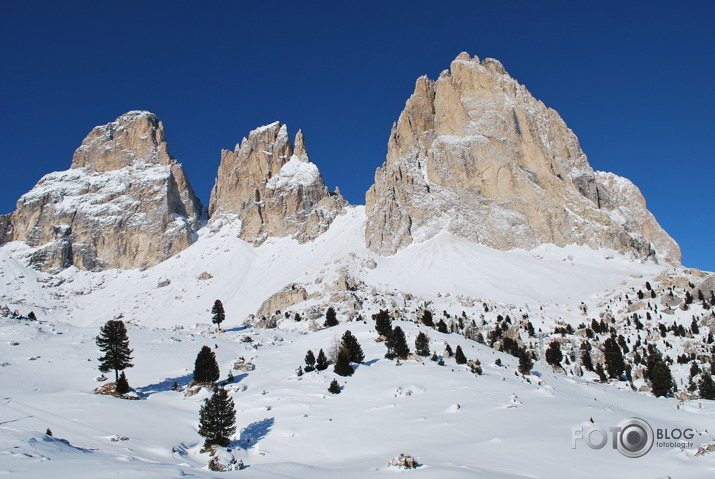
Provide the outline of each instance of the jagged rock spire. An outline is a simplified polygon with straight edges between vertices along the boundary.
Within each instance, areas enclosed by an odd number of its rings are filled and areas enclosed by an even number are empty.
[[[212,220],[236,216],[242,222],[240,238],[258,245],[271,236],[278,237],[291,236],[302,242],[312,240],[327,229],[335,217],[342,212],[347,203],[338,192],[330,194],[317,168],[309,159],[302,131],[298,132],[295,139],[295,147],[291,144],[286,125],[276,122],[253,130],[233,151],[222,150],[221,162],[209,206],[209,214]]]

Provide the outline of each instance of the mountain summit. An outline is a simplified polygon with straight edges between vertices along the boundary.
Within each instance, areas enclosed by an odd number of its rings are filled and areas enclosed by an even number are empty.
[[[325,185],[316,165],[310,162],[302,132],[298,131],[295,138],[295,147],[291,144],[286,125],[276,122],[253,130],[233,151],[223,149],[217,177],[210,198],[209,213],[212,221],[237,218],[241,221],[241,238],[258,246],[269,237],[292,236],[302,243],[313,239],[328,229],[333,220],[347,204],[338,191],[330,193]]]
[[[680,248],[659,225],[645,206],[645,199],[630,181],[610,173],[594,172],[574,135],[556,112],[534,98],[525,87],[509,76],[500,62],[489,58],[482,60],[462,52],[435,81],[421,77],[391,133],[386,162],[376,171],[374,184],[367,193],[365,241],[373,252],[390,255],[411,243],[427,240],[442,230],[496,249],[531,249],[543,244],[562,246],[570,244],[586,245],[593,248],[609,248],[641,258],[650,257],[676,263],[681,261]]]
[[[202,207],[195,195],[181,166],[169,153],[163,125],[154,114],[144,111],[130,111],[109,124],[94,128],[75,152],[70,170],[52,173],[43,177],[34,188],[19,199],[15,212],[0,218],[0,242],[23,241],[32,248],[30,263],[41,269],[63,268],[72,265],[88,270],[99,270],[116,267],[128,269],[152,266],[180,252],[191,244],[199,223]]]

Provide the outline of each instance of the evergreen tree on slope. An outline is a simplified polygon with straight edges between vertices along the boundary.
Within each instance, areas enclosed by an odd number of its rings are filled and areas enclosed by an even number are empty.
[[[200,410],[199,434],[205,438],[204,449],[207,449],[214,445],[227,446],[230,442],[230,437],[236,432],[235,421],[235,408],[233,400],[229,397],[225,389],[219,388],[210,398],[206,399]]]
[[[96,343],[100,350],[104,355],[99,358],[100,364],[98,369],[102,372],[115,371],[115,384],[119,382],[119,372],[134,365],[131,363],[133,350],[129,348],[129,342],[125,325],[122,320],[109,320],[100,329],[100,333],[96,338]]]

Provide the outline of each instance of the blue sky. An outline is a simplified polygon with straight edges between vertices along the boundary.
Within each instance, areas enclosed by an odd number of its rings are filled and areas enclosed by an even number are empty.
[[[0,74],[0,139],[3,183],[0,192],[0,213],[12,212],[16,200],[48,172],[68,169],[73,152],[93,126],[109,122],[133,108],[154,111],[164,123],[172,155],[182,162],[199,197],[206,205],[220,159],[220,150],[233,148],[252,128],[278,120],[287,124],[292,135],[302,128],[310,154],[330,188],[339,186],[349,202],[362,204],[377,167],[384,161],[389,131],[422,73],[435,78],[460,51],[497,59],[540,100],[558,111],[578,137],[593,167],[625,176],[639,186],[657,219],[682,247],[685,265],[715,271],[713,203],[715,108],[715,7],[712,2],[458,1],[304,2],[148,2],[42,2],[29,0],[21,2],[0,1],[0,42],[3,46]]]

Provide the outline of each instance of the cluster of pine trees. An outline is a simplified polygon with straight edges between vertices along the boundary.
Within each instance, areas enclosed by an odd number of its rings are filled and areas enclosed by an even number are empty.
[[[352,364],[362,364],[365,358],[362,348],[358,341],[349,329],[343,335],[335,352],[335,358],[333,366],[333,371],[338,375],[345,377],[354,375],[355,370]],[[312,350],[308,350],[304,359],[305,366],[298,366],[297,375],[301,376],[305,373],[315,371],[323,371],[329,367],[330,362],[322,349],[320,348],[317,359]],[[341,389],[337,380],[333,380],[328,390],[334,394],[340,393]]]

